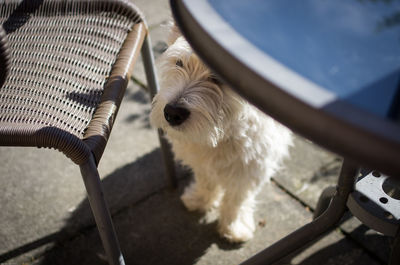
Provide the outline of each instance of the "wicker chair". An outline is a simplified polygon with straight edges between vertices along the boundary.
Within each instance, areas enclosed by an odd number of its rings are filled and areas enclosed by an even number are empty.
[[[56,0],[20,1],[2,1],[0,9],[0,21],[3,29],[0,30],[0,146],[29,146],[53,148],[62,152],[80,167],[94,217],[110,264],[124,264],[123,258],[103,194],[97,167],[107,142],[134,64],[141,50],[151,95],[155,94],[158,88],[153,64],[152,53],[146,25],[138,9],[128,1],[93,1]],[[173,165],[167,144],[160,135],[167,172],[173,185]]]

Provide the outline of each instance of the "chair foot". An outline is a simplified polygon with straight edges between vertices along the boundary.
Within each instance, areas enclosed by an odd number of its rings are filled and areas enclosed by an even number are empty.
[[[108,260],[110,265],[125,265],[125,264],[111,218],[104,196],[101,182],[93,156],[91,156],[88,162],[80,166],[82,176],[87,192],[89,201],[99,232]]]
[[[159,90],[159,86],[158,79],[156,74],[156,70],[154,64],[154,58],[151,43],[150,37],[151,36],[147,35],[143,43],[142,49],[141,50],[141,54],[143,58],[143,63],[148,84],[149,94],[150,92],[151,99],[156,95]]]

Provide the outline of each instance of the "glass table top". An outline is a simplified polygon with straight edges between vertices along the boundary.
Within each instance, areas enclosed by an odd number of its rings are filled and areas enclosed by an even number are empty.
[[[218,14],[225,20],[242,36],[248,40],[256,47],[284,65],[327,90],[334,92],[338,98],[380,116],[386,117],[393,116],[393,109],[396,104],[394,98],[400,94],[399,88],[400,68],[400,1],[392,0],[311,0],[295,1],[285,0],[267,1],[261,0],[235,1],[208,0]]]

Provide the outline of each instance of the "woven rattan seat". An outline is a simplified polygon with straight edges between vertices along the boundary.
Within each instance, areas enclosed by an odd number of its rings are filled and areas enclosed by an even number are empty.
[[[0,31],[0,146],[29,146],[53,148],[62,152],[80,166],[90,202],[110,264],[124,264],[102,192],[97,167],[107,142],[134,64],[141,50],[152,96],[157,90],[157,82],[154,72],[152,57],[146,25],[138,9],[128,1],[76,1],[70,0],[40,1],[2,1],[0,12],[0,23],[3,27]],[[166,155],[170,151],[163,150]]]
[[[57,1],[38,3],[42,1],[28,1],[20,3],[11,3],[2,8],[1,22],[9,40],[11,65],[9,74],[1,90],[0,99],[1,145],[13,144],[56,148],[62,151],[76,163],[81,165],[88,157],[88,152],[94,151],[97,162],[100,158],[115,115],[125,88],[133,58],[130,58],[132,51],[126,51],[120,54],[121,47],[127,38],[126,49],[135,49],[133,42],[144,38],[146,30],[138,13],[127,3],[119,3],[111,4],[104,1],[81,2],[69,1]],[[118,58],[120,61],[118,67],[112,69]],[[87,141],[88,145],[83,145],[81,140]],[[93,120],[92,118],[96,109],[98,110]],[[132,35],[128,36],[133,27]]]

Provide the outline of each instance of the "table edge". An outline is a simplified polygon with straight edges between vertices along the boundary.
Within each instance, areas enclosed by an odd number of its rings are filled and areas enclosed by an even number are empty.
[[[380,170],[389,175],[395,175],[400,173],[400,129],[393,124],[359,109],[354,108],[343,102],[336,100],[340,105],[349,110],[354,110],[353,117],[341,120],[335,117],[335,111],[327,109],[317,109],[298,99],[286,92],[281,90],[275,83],[251,69],[237,58],[231,56],[228,50],[220,44],[216,42],[190,13],[185,0],[171,0],[171,7],[174,18],[182,33],[193,48],[211,69],[220,74],[223,79],[237,92],[264,112],[299,134],[313,141],[317,144],[347,158],[351,159],[364,166]],[[368,120],[368,124],[372,125],[364,128],[350,124],[351,118]],[[308,119],[300,121],[297,116],[309,117]],[[388,129],[393,130],[391,135],[386,134]],[[260,92],[259,86],[267,88]],[[240,78],[236,73],[241,72]],[[268,101],[268,105],[263,103]]]

